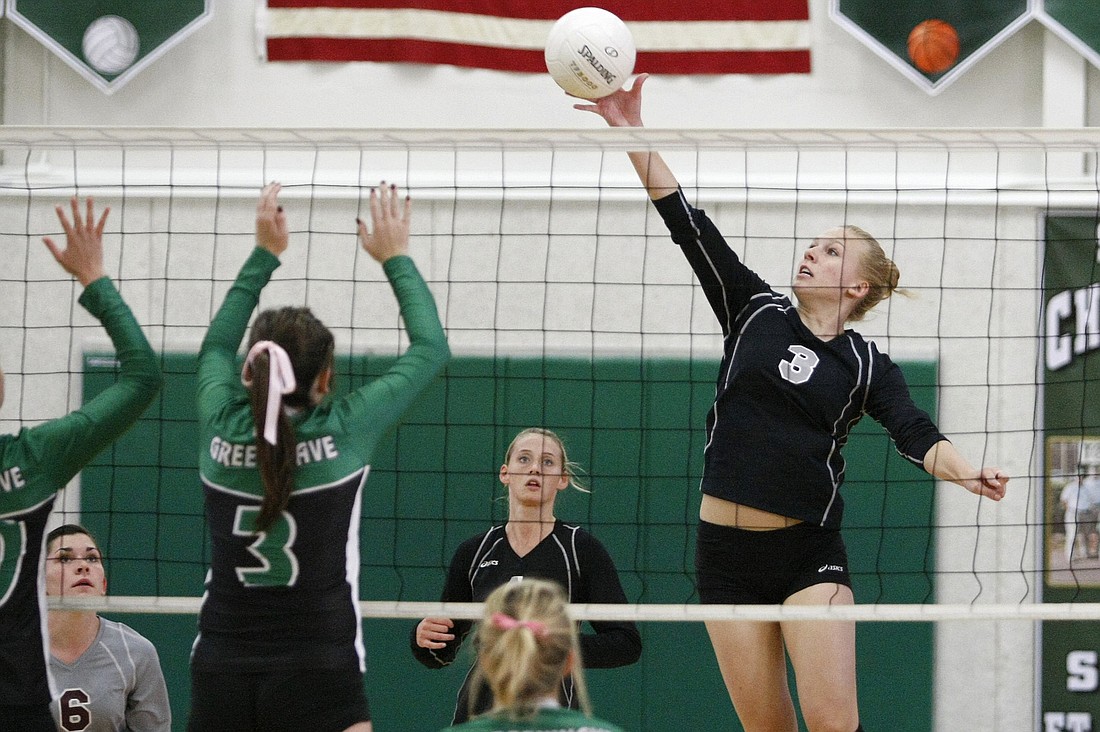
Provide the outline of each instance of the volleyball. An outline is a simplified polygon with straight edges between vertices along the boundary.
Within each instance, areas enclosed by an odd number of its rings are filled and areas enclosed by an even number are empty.
[[[137,57],[140,46],[138,33],[134,25],[125,19],[114,15],[105,15],[90,23],[83,36],[82,49],[85,60],[97,71],[103,74],[118,74],[130,67]]]
[[[637,52],[631,33],[623,21],[611,12],[595,7],[582,7],[566,13],[551,27],[545,47],[545,60],[548,71],[556,83],[569,94],[586,99],[597,99],[618,91],[633,70]]]
[[[909,56],[915,66],[920,70],[928,74],[942,73],[951,67],[957,60],[960,48],[958,32],[950,23],[939,19],[928,19],[916,25],[909,34],[907,43]]]

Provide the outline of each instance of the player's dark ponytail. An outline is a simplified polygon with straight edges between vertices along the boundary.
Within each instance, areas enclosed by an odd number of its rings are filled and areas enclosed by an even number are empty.
[[[332,368],[335,341],[332,334],[306,307],[286,307],[262,312],[257,317],[250,334],[250,347],[260,341],[271,340],[286,351],[293,369],[296,389],[283,397],[284,408],[278,411],[275,444],[271,444],[263,437],[266,420],[271,363],[270,353],[264,351],[258,352],[251,362],[250,404],[256,429],[257,461],[265,491],[256,528],[265,531],[287,506],[294,485],[296,468],[296,432],[287,414],[287,409],[301,411],[313,408],[313,388],[317,378],[325,368]]]

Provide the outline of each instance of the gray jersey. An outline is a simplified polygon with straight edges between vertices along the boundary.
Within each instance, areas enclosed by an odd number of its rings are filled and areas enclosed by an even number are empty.
[[[50,706],[62,732],[168,732],[171,728],[171,714],[166,686],[156,650],[152,643],[125,624],[101,618],[99,632],[89,649],[70,666],[50,655],[49,668],[59,695]]]

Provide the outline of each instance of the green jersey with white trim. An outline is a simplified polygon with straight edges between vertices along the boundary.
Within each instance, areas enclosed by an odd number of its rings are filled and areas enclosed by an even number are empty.
[[[42,572],[45,527],[57,492],[86,464],[132,426],[156,395],[162,382],[157,358],[131,312],[108,277],[103,277],[87,285],[78,302],[103,324],[115,348],[120,367],[120,379],[76,411],[14,435],[0,435],[0,706],[50,704],[51,694],[46,667],[45,599]],[[9,728],[0,717],[0,729]]]
[[[255,451],[255,428],[247,391],[241,384],[237,350],[262,289],[279,263],[271,253],[257,248],[249,257],[210,326],[199,355],[198,394],[201,441],[200,465],[211,544],[211,564],[191,664],[201,670],[260,670],[318,668],[365,668],[359,608],[359,526],[361,494],[377,444],[445,365],[450,351],[430,292],[409,256],[388,259],[383,266],[398,301],[411,344],[387,373],[340,398],[326,400],[314,408],[290,415],[297,439],[295,483],[287,507],[265,532],[255,529],[264,490]]]

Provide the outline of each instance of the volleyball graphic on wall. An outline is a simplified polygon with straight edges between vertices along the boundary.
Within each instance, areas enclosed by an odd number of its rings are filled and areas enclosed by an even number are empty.
[[[118,74],[131,66],[137,58],[140,47],[140,41],[137,30],[132,23],[123,18],[113,15],[106,15],[95,20],[87,28],[83,36],[82,47],[83,54],[88,63],[99,72],[106,74]]]
[[[173,0],[169,2],[151,2],[147,0],[5,0],[0,0],[0,6],[6,9],[6,17],[49,49],[79,74],[107,94],[114,92],[209,20],[212,16],[211,0]]]

